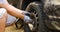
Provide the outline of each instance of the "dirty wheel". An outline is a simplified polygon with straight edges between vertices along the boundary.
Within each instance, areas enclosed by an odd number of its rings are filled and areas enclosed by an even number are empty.
[[[43,21],[42,16],[42,11],[41,7],[42,9],[42,4],[38,2],[33,2],[31,3],[27,6],[26,11],[31,12],[29,13],[33,13],[35,18],[33,18],[34,22],[33,20],[32,27],[33,25],[32,31],[35,32],[46,32],[44,30],[44,28],[45,30]],[[33,17],[33,16],[32,15],[32,17]]]

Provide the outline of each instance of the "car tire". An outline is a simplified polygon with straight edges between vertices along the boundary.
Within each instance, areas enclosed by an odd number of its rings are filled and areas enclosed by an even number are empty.
[[[34,24],[36,29],[32,32],[47,32],[47,30],[43,20],[43,19],[42,15],[43,17],[42,11],[43,13],[42,9],[43,5],[42,7],[42,3],[38,2],[33,2],[31,3],[27,6],[26,11],[31,12],[29,13],[34,13],[33,10],[30,9],[34,9],[37,13],[38,15],[38,19],[37,21],[36,19]]]

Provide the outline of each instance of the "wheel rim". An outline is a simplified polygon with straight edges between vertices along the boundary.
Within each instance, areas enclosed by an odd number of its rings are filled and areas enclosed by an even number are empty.
[[[30,11],[27,11],[33,14],[35,16],[31,16],[33,17],[33,23],[32,24],[33,28],[31,30],[35,32],[38,30],[39,23],[38,20],[38,15],[37,11],[33,8],[31,7]]]

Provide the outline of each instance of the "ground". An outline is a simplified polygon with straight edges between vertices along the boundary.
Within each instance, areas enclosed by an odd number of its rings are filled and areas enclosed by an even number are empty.
[[[5,28],[5,32],[23,32],[24,31],[23,28],[19,29],[16,29],[15,25],[11,25],[13,26],[9,26]]]

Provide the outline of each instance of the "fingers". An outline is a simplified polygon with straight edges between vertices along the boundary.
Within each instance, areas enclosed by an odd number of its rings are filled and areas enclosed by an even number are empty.
[[[24,19],[23,19],[25,23],[31,23],[32,21],[32,19],[28,16],[25,15]]]

